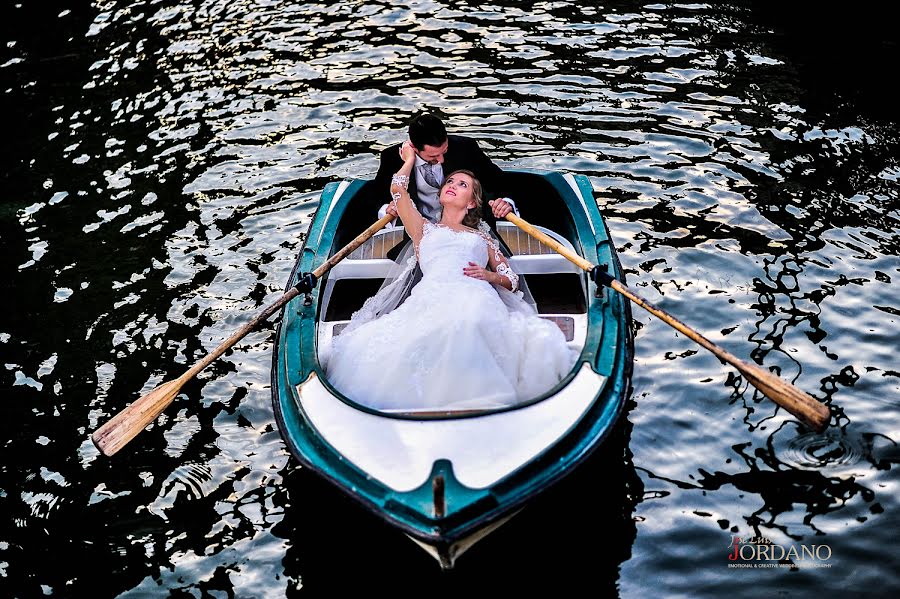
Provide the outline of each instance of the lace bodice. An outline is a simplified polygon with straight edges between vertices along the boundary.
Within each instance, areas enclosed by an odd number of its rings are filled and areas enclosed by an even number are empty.
[[[485,241],[479,233],[467,231],[458,231],[445,226],[426,222],[423,231],[423,235],[418,250],[419,262],[424,275],[435,274],[439,271],[455,272],[459,271],[470,261],[483,266],[487,265],[487,246]]]
[[[424,276],[455,276],[462,275],[462,270],[470,261],[485,268],[488,262],[488,252],[494,253],[497,261],[502,260],[502,255],[496,242],[487,234],[481,231],[469,230],[456,230],[442,225],[426,222],[423,229],[423,236],[418,247],[418,258]],[[497,269],[498,273],[507,277],[511,282],[514,291],[517,287],[518,278],[506,264],[500,264]]]

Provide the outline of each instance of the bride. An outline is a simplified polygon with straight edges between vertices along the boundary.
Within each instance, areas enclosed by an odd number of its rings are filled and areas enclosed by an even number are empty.
[[[328,380],[337,390],[356,403],[382,411],[397,412],[503,408],[527,401],[549,391],[573,366],[576,356],[555,324],[540,318],[531,307],[512,293],[517,290],[518,279],[492,237],[478,228],[482,198],[481,184],[469,171],[457,171],[447,176],[438,196],[443,210],[438,224],[427,221],[419,212],[405,190],[416,158],[408,142],[400,152],[405,164],[392,179],[391,194],[398,213],[414,245],[423,276],[404,303],[392,311],[369,321],[355,314],[352,322],[335,340],[326,368]]]

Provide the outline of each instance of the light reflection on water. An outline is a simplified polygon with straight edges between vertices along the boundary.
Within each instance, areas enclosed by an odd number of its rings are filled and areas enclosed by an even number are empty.
[[[437,582],[462,591],[489,572],[507,590],[528,589],[536,576],[618,594],[741,595],[765,588],[807,593],[827,585],[900,590],[889,537],[897,527],[897,319],[900,310],[890,285],[898,275],[898,127],[865,92],[815,73],[822,66],[783,29],[791,24],[744,5],[539,3],[529,10],[504,1],[484,8],[440,4],[241,2],[108,2],[74,12],[27,6],[3,9],[11,26],[0,63],[5,97],[22,110],[2,154],[9,165],[0,239],[16,303],[0,327],[6,379],[0,534],[0,579],[16,592],[174,593],[261,596],[358,586],[399,591]],[[272,329],[253,333],[188,386],[160,420],[113,460],[100,457],[86,436],[134,397],[179,374],[281,293],[326,182],[374,174],[378,150],[401,139],[408,118],[423,106],[444,114],[452,131],[474,135],[503,166],[563,170],[590,175],[633,287],[740,357],[755,359],[832,406],[834,428],[812,437],[721,362],[638,309],[633,407],[612,446],[573,475],[572,481],[460,560],[460,571],[442,579],[422,552],[292,462],[275,428],[268,384]],[[728,540],[732,534],[829,543],[836,559],[832,569],[737,573],[726,568]],[[879,58],[856,37],[858,69]],[[575,550],[575,539],[590,538],[610,552]],[[84,569],[67,563],[74,551],[96,564]],[[349,564],[358,574],[354,583],[338,572]],[[59,565],[43,569],[41,554]]]

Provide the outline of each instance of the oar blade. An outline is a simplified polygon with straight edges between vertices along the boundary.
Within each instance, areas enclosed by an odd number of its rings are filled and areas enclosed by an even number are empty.
[[[179,392],[184,382],[180,378],[162,384],[143,396],[123,410],[93,433],[91,438],[96,447],[106,456],[112,456],[154,420],[172,402]]]
[[[816,432],[821,432],[829,425],[831,413],[828,407],[796,387],[770,372],[745,362],[741,362],[738,366],[740,370],[751,384],[776,403],[801,420]]]

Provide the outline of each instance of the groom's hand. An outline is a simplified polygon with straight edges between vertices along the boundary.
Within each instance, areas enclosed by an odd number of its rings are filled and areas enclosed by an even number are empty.
[[[493,215],[498,219],[504,219],[509,213],[513,211],[510,203],[504,198],[499,198],[488,202],[488,203],[492,210]]]
[[[394,206],[393,202],[388,204],[383,205],[379,210],[378,215],[379,219],[387,215],[390,215],[396,219],[398,216],[398,212],[396,206]],[[394,224],[390,223],[386,226],[389,228]]]

